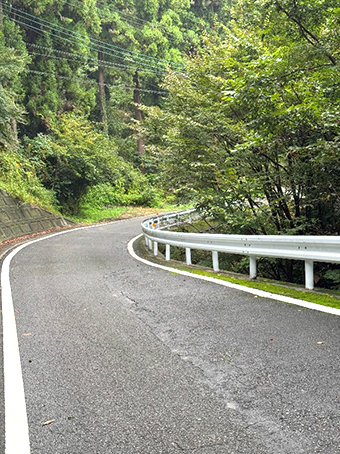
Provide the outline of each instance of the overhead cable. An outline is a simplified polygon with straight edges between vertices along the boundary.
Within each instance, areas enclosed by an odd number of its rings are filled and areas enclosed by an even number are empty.
[[[66,60],[70,61],[81,60],[85,63],[88,61],[96,66],[101,66],[109,68],[118,68],[131,69],[135,71],[148,72],[158,75],[163,75],[165,71],[157,71],[150,69],[143,68],[143,66],[134,65],[126,65],[118,63],[105,60],[99,60],[95,58],[80,54],[57,50],[58,49],[52,49],[48,47],[30,43],[26,45],[30,48],[32,47],[50,52],[48,53],[43,53],[37,52],[33,50],[27,50],[32,55],[34,55],[46,57],[54,59]],[[59,54],[64,56],[59,57],[51,53],[51,52]]]
[[[109,88],[118,88],[135,91],[136,90],[142,92],[154,94],[158,94],[163,96],[168,95],[168,91],[153,90],[138,88],[124,85],[120,84],[113,84],[99,83],[90,79],[86,79],[79,77],[72,77],[68,76],[56,75],[50,72],[39,71],[28,69],[27,72],[39,75],[49,76],[53,76],[55,78],[81,82],[96,86],[100,85]]]
[[[69,38],[71,37],[86,43],[91,42],[95,46],[100,47],[99,50],[104,52],[103,49],[109,50],[109,51],[135,59],[139,59],[148,62],[150,65],[158,67],[158,65],[174,67],[180,68],[178,64],[167,60],[154,57],[134,51],[125,49],[121,47],[93,38],[89,37],[78,32],[75,32],[59,25],[38,17],[14,7],[10,7],[5,4],[3,6],[11,11],[12,10],[16,11],[16,15],[23,20],[30,21],[35,24],[45,26],[55,31],[65,35]],[[61,37],[62,39],[66,38]]]
[[[101,51],[105,55],[117,58],[125,61],[127,60],[132,62],[136,64],[142,65],[152,69],[156,69],[160,70],[161,68],[155,65],[151,65],[147,63],[143,63],[134,61],[131,56],[129,58],[113,54],[115,53],[103,51],[99,48],[99,49],[79,42],[71,39],[56,35],[50,31],[49,34],[51,39],[59,41],[62,40],[67,42],[73,44],[84,47],[89,50],[97,52]],[[26,22],[21,21],[7,16],[4,16],[11,20],[25,26],[31,29],[36,31],[41,34],[41,29],[38,28]],[[163,67],[163,73],[167,69]]]

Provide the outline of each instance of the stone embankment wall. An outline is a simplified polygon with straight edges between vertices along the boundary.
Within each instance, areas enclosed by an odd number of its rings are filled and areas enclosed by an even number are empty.
[[[33,205],[20,203],[20,201],[10,196],[0,189],[0,243],[1,243],[7,240],[30,234],[72,225],[72,222],[51,213],[39,207]]]

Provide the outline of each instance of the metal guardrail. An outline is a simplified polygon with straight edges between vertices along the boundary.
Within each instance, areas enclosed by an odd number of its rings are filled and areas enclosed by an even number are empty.
[[[171,245],[186,249],[186,263],[191,266],[191,249],[195,249],[211,251],[214,271],[219,271],[219,264],[218,253],[221,252],[249,256],[250,260],[249,272],[250,278],[255,279],[257,274],[256,257],[268,257],[301,260],[305,261],[305,289],[314,289],[314,262],[340,263],[340,236],[300,236],[278,235],[238,235],[186,233],[163,230],[175,225],[180,226],[184,221],[189,222],[198,216],[194,209],[180,212],[176,212],[158,216],[147,220],[142,223],[142,229],[147,246],[154,251],[154,255],[158,255],[158,243],[165,244],[166,248],[165,258],[169,262]]]

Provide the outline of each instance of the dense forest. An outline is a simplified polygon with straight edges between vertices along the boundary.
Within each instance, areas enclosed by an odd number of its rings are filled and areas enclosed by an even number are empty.
[[[0,187],[17,196],[69,215],[79,215],[90,206],[138,205],[157,206],[166,200],[176,203],[190,203],[212,216],[220,232],[262,234],[338,234],[340,227],[340,66],[340,8],[337,0],[50,0],[0,1]]]
[[[178,0],[125,1],[117,0],[60,0],[22,1],[0,1],[1,34],[0,38],[1,86],[0,186],[14,195],[58,210],[67,215],[79,214],[84,208],[94,204],[107,206],[116,204],[157,205],[165,198],[170,200],[159,183],[159,168],[149,164],[142,137],[138,136],[135,121],[142,121],[141,105],[161,107],[169,92],[160,86],[168,72],[184,73],[186,64],[185,57],[194,53],[202,44],[204,32],[213,30],[218,17],[223,20],[226,6],[221,2]]]

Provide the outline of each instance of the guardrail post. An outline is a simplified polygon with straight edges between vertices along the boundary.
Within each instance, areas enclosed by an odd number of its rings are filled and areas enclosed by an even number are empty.
[[[191,250],[190,248],[186,248],[186,263],[187,265],[191,265],[192,264],[191,259]]]
[[[154,256],[157,256],[158,254],[158,242],[154,241],[154,249],[153,247],[154,251]]]
[[[249,267],[250,279],[256,279],[257,275],[257,269],[256,260],[256,256],[250,255],[250,263]]]
[[[216,251],[212,251],[213,270],[217,272],[218,270],[219,272],[219,265],[218,252]]]
[[[166,260],[169,261],[170,259],[170,244],[166,244]]]
[[[152,240],[148,239],[148,246],[149,250],[152,250]]]
[[[314,270],[313,263],[315,263],[311,260],[305,260],[305,288],[308,289],[314,289]]]

